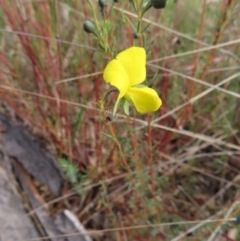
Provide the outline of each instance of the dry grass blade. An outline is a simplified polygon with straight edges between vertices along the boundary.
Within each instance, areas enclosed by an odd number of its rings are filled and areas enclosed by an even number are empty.
[[[10,34],[14,34],[18,35],[27,36],[32,38],[36,38],[45,40],[49,40],[51,41],[60,43],[70,45],[77,47],[82,48],[93,50],[96,50],[93,47],[82,44],[75,43],[59,39],[55,38],[47,37],[35,34],[23,32],[22,31],[10,30],[5,29],[1,28],[0,27],[0,32],[2,32]]]
[[[160,58],[148,61],[148,63],[154,63],[165,60],[169,60],[168,59],[180,57],[193,54],[202,52],[211,50],[220,48],[231,45],[238,44],[240,43],[240,39],[235,39],[237,40],[234,40],[219,44],[212,46],[207,47],[194,50],[181,53],[168,56],[167,56]]]
[[[231,211],[239,197],[239,174],[238,176],[240,146],[239,125],[240,76],[239,39],[238,29],[240,4],[237,0],[226,1],[169,1],[164,9],[149,8],[144,14],[145,0],[119,1],[25,0],[19,1],[0,1],[1,12],[0,27],[0,112],[15,122],[20,129],[24,125],[58,157],[59,163],[66,176],[66,184],[61,194],[55,197],[47,195],[43,187],[31,180],[27,181],[39,192],[41,203],[25,214],[32,215],[45,206],[57,216],[64,210],[69,210],[68,216],[72,219],[78,233],[60,231],[61,238],[84,234],[86,229],[94,241],[161,240],[170,240],[174,241],[192,239],[199,241],[230,236],[231,227],[239,210]],[[147,85],[159,92],[163,103],[160,109],[143,116],[130,104],[129,116],[124,115],[121,107],[113,117],[112,113],[118,96],[104,80],[102,74],[110,60],[131,46],[141,46],[146,49],[148,61],[146,71]],[[229,232],[219,233],[220,227],[228,221]],[[139,100],[143,105],[147,103],[145,95],[140,95]],[[55,238],[46,233],[42,240]],[[124,78],[115,75],[113,82],[119,77],[122,86]],[[141,71],[138,64],[134,73]],[[194,231],[192,238],[185,236]]]
[[[237,73],[225,79],[218,83],[219,84],[214,85],[201,93],[192,98],[186,102],[170,111],[163,115],[157,118],[153,121],[152,120],[152,124],[157,122],[167,117],[168,116],[173,114],[179,110],[190,104],[192,104],[206,95],[215,90],[219,88],[218,87],[240,76],[240,73]],[[236,93],[234,94],[239,95],[239,99],[240,97],[240,95]]]
[[[151,126],[165,130],[175,133],[183,135],[201,140],[209,143],[213,145],[216,144],[223,145],[223,146],[237,150],[240,150],[240,147],[236,145],[229,143],[227,143],[218,139],[213,138],[205,135],[200,134],[185,130],[180,130],[157,124],[155,124],[156,120],[153,121],[155,122],[151,124]],[[26,94],[35,95],[44,98],[56,101],[59,101],[67,104],[85,108],[87,109],[96,110],[100,112],[102,111],[100,109],[85,105],[65,100],[60,99],[56,99],[56,98],[44,95],[22,90],[1,85],[0,84],[0,88],[2,88],[8,90],[13,90],[21,92]],[[135,122],[142,124],[146,127],[149,124],[145,121],[143,121],[139,119],[129,118],[130,119]],[[124,115],[116,115],[120,117],[126,118]]]
[[[103,73],[102,71],[100,71],[90,74],[88,74],[76,77],[74,77],[66,79],[60,80],[55,82],[56,85],[59,84],[68,82],[81,79],[86,78],[88,78],[94,76],[99,75]]]
[[[171,69],[165,68],[157,65],[149,64],[148,65],[156,69],[162,70],[170,73],[174,75],[177,75],[182,77],[193,81],[197,83],[199,83],[205,86],[213,87],[215,86],[215,89],[227,94],[231,95],[237,98],[240,98],[240,94],[232,91],[227,90],[218,86],[217,85],[213,85],[204,81],[188,75],[175,71]]]
[[[157,23],[150,20],[146,18],[143,18],[143,21],[164,30],[173,34],[177,36],[182,37],[191,41],[205,46],[209,46],[210,45],[200,40],[194,38],[188,35],[162,25],[162,24]],[[139,17],[135,14],[131,12],[117,7],[112,7],[115,9],[128,15],[133,17],[137,18]],[[234,54],[230,51],[223,49],[219,49],[220,52],[226,53],[231,56],[235,59],[240,63],[240,59]]]
[[[91,236],[99,233],[105,233],[124,230],[126,231],[129,230],[134,230],[150,228],[156,227],[173,226],[178,225],[193,224],[200,223],[204,222],[205,224],[208,223],[227,222],[233,222],[237,219],[233,218],[229,218],[227,219],[223,219],[201,220],[189,221],[175,222],[163,223],[146,225],[142,225],[125,227],[108,229],[103,230],[99,231],[88,231],[87,234]],[[82,234],[78,232],[76,233],[67,234],[51,237],[44,237],[31,239],[19,240],[22,241],[31,241],[44,240],[50,238],[60,238],[73,236],[80,235]]]

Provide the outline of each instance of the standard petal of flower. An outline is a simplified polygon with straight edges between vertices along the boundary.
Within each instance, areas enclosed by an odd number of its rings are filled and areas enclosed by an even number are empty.
[[[120,61],[124,67],[126,71],[129,78],[130,83],[130,87],[141,83],[146,79],[146,52],[144,48],[138,47],[132,47],[130,48],[129,48],[117,55],[116,59]]]
[[[147,87],[136,88],[132,87],[134,88],[129,88],[127,92],[124,97],[131,103],[135,106],[138,112],[143,114],[146,113],[155,111],[159,109],[162,104],[162,102],[157,93],[154,89]]]
[[[106,82],[109,83],[114,86],[118,89],[120,93],[118,98],[122,98],[125,94],[128,88],[130,87],[129,78],[123,66],[120,61],[119,61],[115,59],[111,61],[110,61],[106,67],[103,74],[103,77]]]

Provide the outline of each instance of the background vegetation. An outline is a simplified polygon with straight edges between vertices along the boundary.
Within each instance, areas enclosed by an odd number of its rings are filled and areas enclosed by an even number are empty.
[[[0,110],[16,117],[36,134],[45,140],[49,149],[59,157],[59,161],[71,184],[65,187],[62,199],[88,230],[103,230],[94,236],[94,240],[143,240],[240,240],[240,232],[231,220],[237,216],[240,210],[239,199],[240,110],[240,47],[239,43],[240,3],[236,0],[227,0],[217,1],[169,0],[166,8],[159,10],[152,8],[147,11],[142,22],[142,29],[151,23],[142,36],[135,37],[133,26],[137,26],[138,17],[129,1],[109,2],[102,12],[97,1],[91,1],[95,10],[100,27],[104,33],[105,41],[113,53],[117,53],[133,45],[140,45],[140,39],[144,39],[149,50],[147,70],[147,85],[154,86],[163,101],[163,105],[158,112],[145,115],[138,115],[132,107],[130,117],[119,112],[110,123],[105,116],[111,113],[116,96],[112,95],[105,105],[107,113],[99,109],[99,101],[110,87],[102,79],[102,71],[110,59],[108,54],[104,53],[95,36],[83,31],[83,21],[95,19],[87,0],[0,0]],[[52,200],[53,205],[57,206],[58,200]],[[110,232],[106,231],[112,228],[117,228]],[[226,223],[223,219],[231,219]]]

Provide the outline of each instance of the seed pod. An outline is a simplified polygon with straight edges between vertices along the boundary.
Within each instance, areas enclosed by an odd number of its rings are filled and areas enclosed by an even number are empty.
[[[151,0],[152,6],[157,9],[161,9],[165,7],[167,2],[167,0]]]
[[[96,28],[94,22],[90,20],[86,20],[83,24],[83,28],[85,32],[89,33],[93,33],[96,37],[97,35]]]

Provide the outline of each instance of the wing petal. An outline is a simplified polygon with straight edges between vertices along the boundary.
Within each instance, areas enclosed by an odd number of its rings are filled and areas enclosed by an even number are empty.
[[[124,97],[125,98],[131,103],[135,106],[138,112],[144,114],[144,113],[153,112],[159,109],[162,104],[162,102],[157,93],[154,89],[150,88],[145,86],[146,87],[136,88],[137,87],[129,88],[128,90]]]

